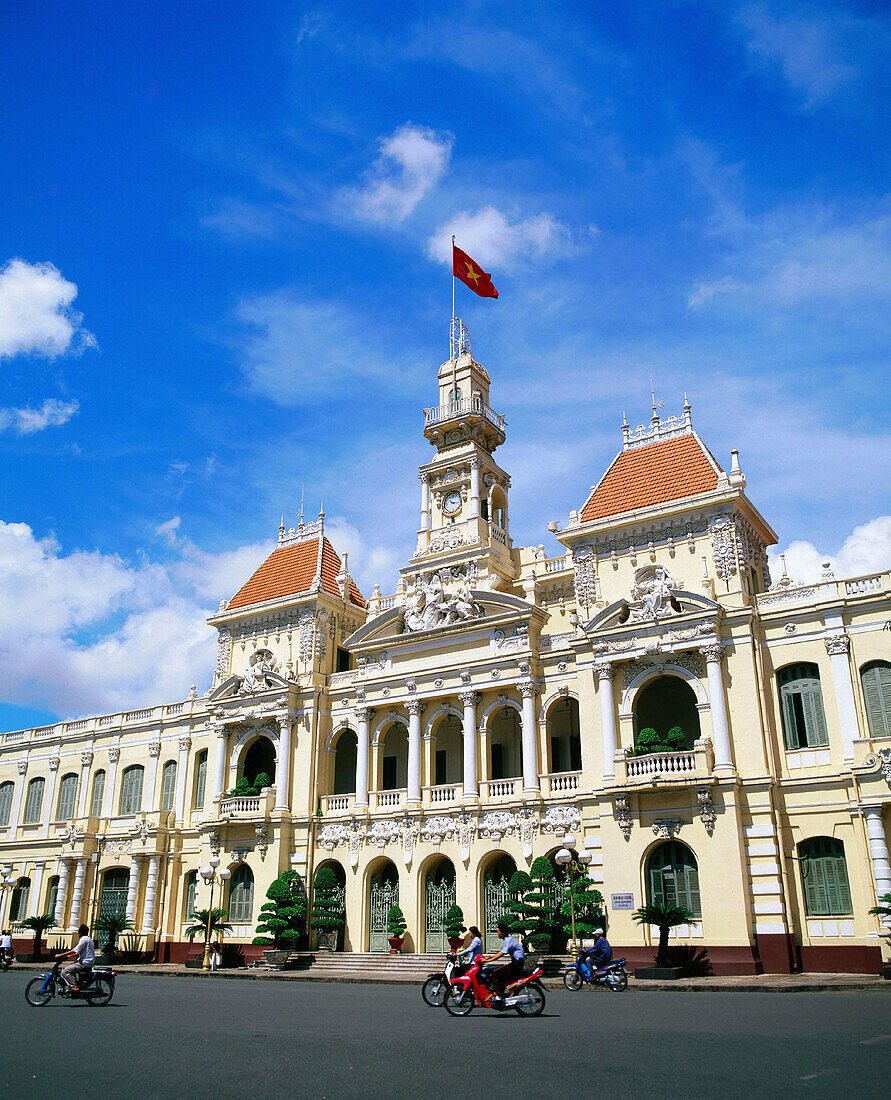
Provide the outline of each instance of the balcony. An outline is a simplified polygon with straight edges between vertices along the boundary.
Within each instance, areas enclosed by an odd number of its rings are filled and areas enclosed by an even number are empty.
[[[519,794],[522,788],[522,779],[518,778],[483,781],[479,784],[481,796],[484,800],[494,800],[514,797]]]
[[[322,810],[323,816],[335,816],[341,814],[347,814],[351,812],[355,803],[355,793],[348,793],[346,794],[327,795],[322,797]]]
[[[619,750],[615,757],[617,785],[639,787],[672,785],[687,786],[710,778],[714,763],[714,755],[710,740],[704,740],[696,743],[692,749],[677,752],[653,753],[640,756],[631,755],[631,750]]]
[[[426,795],[426,803],[433,806],[438,806],[455,802],[461,799],[463,792],[463,788],[462,784],[447,784],[428,787],[423,790]]]
[[[542,797],[570,795],[577,793],[580,787],[581,777],[581,772],[566,772],[540,776]]]
[[[380,809],[387,809],[397,807],[405,804],[407,793],[406,789],[396,789],[373,792],[372,796],[374,801],[375,808]]]
[[[218,817],[223,818],[246,819],[269,817],[275,802],[276,787],[263,788],[260,794],[254,795],[225,796],[220,799]]]
[[[503,432],[505,428],[505,419],[503,415],[497,413],[477,398],[467,398],[456,401],[452,401],[448,405],[424,409],[425,421],[425,428],[450,420],[463,417],[481,417],[498,429]]]

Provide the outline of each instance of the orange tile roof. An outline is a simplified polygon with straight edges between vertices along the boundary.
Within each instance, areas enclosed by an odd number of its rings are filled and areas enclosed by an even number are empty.
[[[317,571],[319,543],[317,538],[294,544],[278,547],[260,566],[229,602],[229,609],[236,609],[278,598],[310,591]],[[324,537],[322,556],[322,586],[325,592],[340,597],[340,591],[335,579],[341,568],[341,561],[328,540]],[[361,607],[365,607],[365,600],[358,588],[350,581],[350,602]]]
[[[597,485],[583,508],[580,519],[584,523],[712,491],[716,488],[720,468],[695,434],[691,433],[620,452]]]

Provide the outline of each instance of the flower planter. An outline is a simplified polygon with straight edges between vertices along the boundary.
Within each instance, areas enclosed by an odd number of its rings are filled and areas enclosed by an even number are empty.
[[[399,954],[404,941],[404,937],[398,936],[388,937],[388,942],[390,946],[390,954]]]
[[[275,970],[280,970],[284,968],[290,953],[288,950],[271,949],[263,952],[266,965]]]
[[[317,933],[318,951],[335,951],[337,946],[337,932],[329,931],[320,931]]]
[[[463,937],[459,936],[454,937],[448,937],[448,942],[450,947],[452,951],[456,951],[462,946],[463,942]]]

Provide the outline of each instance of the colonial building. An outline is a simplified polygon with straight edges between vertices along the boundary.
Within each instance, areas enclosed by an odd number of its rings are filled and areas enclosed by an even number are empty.
[[[495,460],[507,423],[489,404],[490,379],[464,334],[440,372],[438,402],[423,413],[432,458],[420,467],[420,519],[415,554],[403,569],[395,595],[361,595],[319,521],[284,529],[269,557],[210,621],[220,636],[211,690],[157,706],[6,733],[0,746],[0,924],[49,911],[64,934],[101,912],[123,911],[134,921],[142,946],[162,960],[184,958],[189,915],[210,900],[198,872],[214,854],[231,873],[222,903],[247,954],[268,883],[289,866],[311,883],[320,866],[333,867],[345,893],[347,951],[386,950],[386,910],[397,898],[409,922],[405,951],[441,950],[444,911],[453,900],[490,935],[503,909],[510,873],[557,849],[568,834],[593,855],[590,872],[604,893],[611,940],[635,962],[651,958],[652,932],[633,923],[631,910],[648,900],[676,900],[696,914],[678,941],[708,948],[715,972],[878,969],[883,927],[868,911],[891,886],[887,840],[891,774],[891,574],[836,579],[828,567],[817,584],[769,577],[766,552],[777,536],[750,500],[736,450],[726,472],[695,431],[688,403],[682,415],[622,429],[619,453],[564,525],[548,524],[553,549],[514,546],[510,524],[510,476]]]

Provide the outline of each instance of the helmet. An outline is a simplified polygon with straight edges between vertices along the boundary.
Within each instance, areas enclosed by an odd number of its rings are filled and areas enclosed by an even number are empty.
[[[594,935],[601,935],[601,936],[605,934],[603,929],[599,928],[594,931]]]

